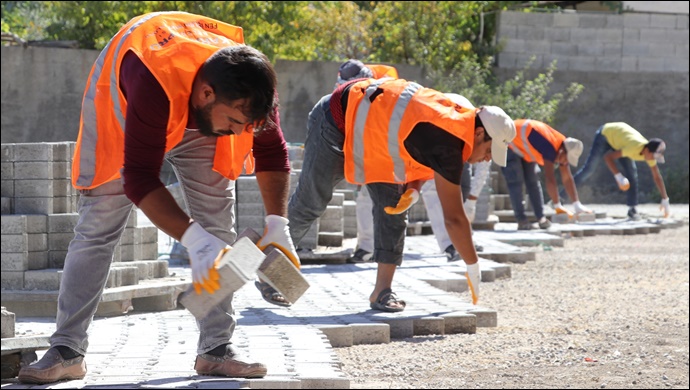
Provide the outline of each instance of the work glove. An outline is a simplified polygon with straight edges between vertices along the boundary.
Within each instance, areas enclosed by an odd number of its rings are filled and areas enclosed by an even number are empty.
[[[226,243],[208,232],[195,221],[187,228],[180,241],[187,249],[189,253],[192,270],[192,275],[195,291],[200,295],[202,287],[211,294],[219,289],[219,276],[215,268],[222,255],[226,252],[228,247]]]
[[[667,198],[662,199],[659,207],[660,210],[663,210],[664,214],[664,218],[668,218],[670,215],[670,200],[667,196]]]
[[[574,214],[567,209],[559,202],[560,203],[555,203],[553,207],[557,215],[558,214],[566,214],[570,220],[571,219],[572,219]]]
[[[593,211],[584,206],[580,201],[576,201],[578,202],[574,202],[573,204],[575,211],[576,214],[591,213],[593,213]]]
[[[415,189],[410,188],[402,195],[398,203],[395,208],[388,206],[383,209],[388,214],[400,214],[404,212],[414,205],[419,199],[419,191]]]
[[[288,219],[278,215],[267,215],[265,218],[265,223],[264,233],[261,239],[256,244],[262,251],[271,244],[278,249],[294,264],[297,269],[300,269],[300,261],[294,245],[290,236],[288,224],[289,220]]]
[[[615,174],[615,178],[618,185],[621,191],[626,191],[629,189],[630,185],[629,180],[625,177],[619,172],[620,173]]]
[[[473,304],[476,305],[478,301],[479,297],[479,286],[481,279],[481,275],[478,262],[473,264],[466,264],[466,277],[468,282],[468,286],[471,294]]]
[[[464,205],[464,209],[467,216],[471,224],[473,222],[475,218],[476,208],[476,204],[477,200],[475,199],[469,199],[469,198],[465,200]]]

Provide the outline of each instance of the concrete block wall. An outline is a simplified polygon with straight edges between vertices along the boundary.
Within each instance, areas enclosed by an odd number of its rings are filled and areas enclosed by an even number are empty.
[[[497,38],[504,45],[504,49],[498,56],[498,63],[500,68],[523,68],[531,57],[536,57],[532,67],[544,69],[555,59],[559,70],[610,72],[655,72],[688,73],[688,14],[626,13],[622,14],[569,12],[555,13],[530,13],[505,11],[500,14]]]
[[[57,290],[69,243],[74,236],[74,229],[78,220],[77,207],[78,193],[71,185],[71,159],[74,149],[75,142],[50,143],[1,144],[2,166],[2,290]],[[137,226],[136,212],[132,212],[120,240],[115,249],[111,270],[107,286],[112,287],[136,284],[140,279],[167,277],[167,263],[158,261],[158,229],[151,226]]]

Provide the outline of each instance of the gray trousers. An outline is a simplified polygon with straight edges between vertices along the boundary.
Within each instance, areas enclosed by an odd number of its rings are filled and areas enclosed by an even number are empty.
[[[75,236],[69,245],[59,291],[56,330],[50,340],[52,346],[60,345],[69,347],[82,354],[86,353],[88,346],[88,331],[106,283],[115,248],[125,227],[133,205],[124,192],[121,180],[115,180],[90,190],[81,190],[78,204],[79,220],[75,228]],[[204,136],[196,131],[187,130],[181,142],[165,155],[178,177],[190,215],[208,231],[228,243],[233,243],[236,237],[233,206],[235,202],[234,183],[212,170],[216,139]],[[230,341],[236,322],[232,315],[232,296],[219,307],[213,309],[207,317],[197,322],[200,330],[197,352],[201,354]]]
[[[332,197],[333,189],[344,177],[344,156],[343,151],[344,135],[335,125],[329,107],[331,95],[327,95],[316,104],[309,115],[302,170],[297,186],[289,201],[288,212],[290,231],[293,242],[297,245],[307,232],[314,221],[322,215]],[[400,265],[402,262],[407,212],[397,215],[388,215],[383,209],[388,206],[395,206],[404,192],[404,186],[386,183],[368,183],[366,186],[373,203],[374,249],[372,259],[379,263]]]

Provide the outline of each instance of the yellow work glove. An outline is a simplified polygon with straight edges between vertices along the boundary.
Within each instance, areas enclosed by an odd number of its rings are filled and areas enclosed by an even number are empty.
[[[466,276],[468,284],[472,299],[472,304],[476,305],[479,299],[479,286],[481,279],[481,275],[478,262],[473,264],[466,264]]]
[[[570,220],[571,219],[572,219],[574,214],[567,209],[559,202],[554,204],[553,207],[557,215],[558,214],[566,214]]]
[[[663,210],[664,214],[664,218],[668,218],[670,215],[670,200],[667,196],[667,198],[661,200],[660,207],[659,205],[660,210]]]
[[[630,188],[630,184],[628,179],[625,177],[619,172],[614,176],[619,187],[621,191],[626,191]]]
[[[406,191],[401,197],[396,207],[392,207],[388,206],[383,209],[388,214],[400,214],[404,212],[414,205],[419,199],[419,192],[415,189],[411,188]]]
[[[267,215],[265,218],[265,223],[264,233],[261,239],[256,244],[262,251],[271,244],[278,249],[299,269],[301,264],[289,232],[288,219],[278,215]]]
[[[211,294],[219,289],[218,275],[215,269],[215,264],[222,250],[227,247],[226,243],[208,232],[197,222],[193,222],[187,229],[183,235],[180,241],[187,249],[189,253],[192,272],[192,277],[196,292],[200,294],[201,292],[199,287],[203,287]],[[214,280],[209,276],[212,269]]]

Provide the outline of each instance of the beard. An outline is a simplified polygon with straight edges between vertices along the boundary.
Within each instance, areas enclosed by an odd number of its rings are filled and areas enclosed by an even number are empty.
[[[210,103],[200,108],[193,107],[191,108],[193,116],[200,133],[206,136],[213,137],[217,137],[220,135],[213,132],[213,127],[211,119],[211,111],[213,107],[213,103]]]

